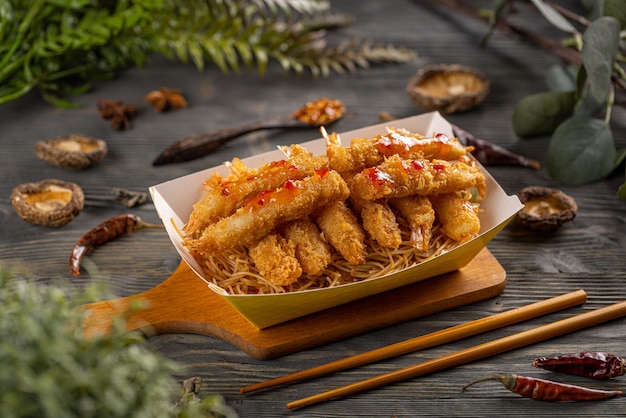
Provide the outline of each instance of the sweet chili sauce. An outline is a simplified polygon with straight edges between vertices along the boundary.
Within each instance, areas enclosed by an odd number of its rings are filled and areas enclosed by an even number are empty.
[[[235,199],[240,197],[238,192],[243,184],[261,179],[265,179],[282,175],[286,177],[290,177],[290,173],[296,172],[298,168],[287,160],[280,160],[269,163],[266,169],[253,176],[251,176],[241,179],[229,181],[225,181],[220,184],[221,191],[221,195],[225,197],[231,197]]]
[[[419,138],[412,136],[403,135],[397,132],[390,132],[390,133],[377,137],[377,150],[380,154],[385,156],[398,155],[403,158],[417,151],[422,147],[426,145],[436,143],[442,147],[449,147],[453,144],[445,134],[437,134],[433,137],[429,138]]]

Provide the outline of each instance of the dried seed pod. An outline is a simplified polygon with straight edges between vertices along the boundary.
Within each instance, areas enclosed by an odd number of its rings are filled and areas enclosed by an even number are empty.
[[[84,195],[82,190],[77,184],[55,179],[48,179],[38,182],[21,184],[13,189],[11,195],[11,202],[14,209],[21,218],[29,223],[51,227],[59,227],[65,225],[73,219],[82,211],[84,204]]]
[[[409,82],[406,89],[410,98],[417,106],[426,110],[437,111],[448,114],[467,110],[480,104],[486,99],[490,89],[490,84],[485,75],[475,69],[459,65],[433,65],[422,68]]]
[[[35,146],[35,151],[38,158],[51,164],[58,167],[71,170],[80,170],[89,167],[106,156],[107,152],[107,146],[104,140],[89,137],[81,135],[70,135],[37,142]]]
[[[534,186],[530,186],[521,190],[518,194],[519,199],[525,206],[518,214],[518,218],[521,224],[529,229],[542,232],[552,232],[564,225],[570,222],[575,218],[578,207],[574,199],[570,196],[559,190],[546,187]]]

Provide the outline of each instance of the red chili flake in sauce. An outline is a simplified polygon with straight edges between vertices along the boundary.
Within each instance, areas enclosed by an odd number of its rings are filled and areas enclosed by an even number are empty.
[[[298,168],[287,160],[281,160],[268,163],[268,168],[257,175],[247,177],[247,178],[235,181],[226,181],[221,184],[221,194],[224,196],[230,196],[236,188],[239,188],[242,183],[249,182],[262,178],[269,178],[281,173],[285,170],[291,171],[292,172],[297,170]]]
[[[387,172],[381,170],[375,167],[364,169],[364,173],[374,187],[380,187],[386,184],[393,184],[393,181]]]
[[[274,200],[273,197],[277,191],[273,190],[267,190],[261,192],[247,202],[246,205],[250,207],[251,210],[253,206],[260,207]]]
[[[450,143],[450,140],[448,136],[442,133],[436,133],[434,137],[440,142],[446,143]]]
[[[392,132],[378,138],[377,149],[380,154],[387,156],[396,155],[404,156],[408,154],[413,147],[417,146],[421,141],[417,138],[407,136]]]
[[[282,188],[274,190],[267,190],[259,193],[244,204],[244,208],[250,211],[258,209],[268,204],[283,204],[290,201],[301,193],[302,189],[294,180],[287,180]]]
[[[416,160],[411,160],[410,164],[411,168],[412,168],[417,171],[421,171],[424,167],[422,163]]]
[[[319,170],[315,170],[315,174],[322,178],[329,172],[329,169],[317,169]]]
[[[433,169],[437,171],[443,171],[445,169],[445,165],[443,164],[435,163],[437,164],[433,164]]]

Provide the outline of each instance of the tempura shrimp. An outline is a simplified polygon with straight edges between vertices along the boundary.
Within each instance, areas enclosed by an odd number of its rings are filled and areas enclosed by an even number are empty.
[[[307,216],[290,222],[281,227],[281,231],[284,237],[295,244],[295,255],[302,267],[303,272],[312,276],[317,276],[323,273],[332,260],[332,256],[329,245],[322,237],[320,231],[314,222]]]
[[[355,209],[360,215],[363,227],[370,237],[379,243],[382,247],[396,249],[401,245],[402,241],[401,230],[397,222],[395,215],[385,200],[368,201],[356,198],[351,196],[350,201]]]
[[[289,180],[280,188],[273,190],[266,190],[247,200],[235,213],[208,226],[199,238],[188,239],[183,242],[188,249],[201,255],[208,254],[218,251],[226,251],[240,244],[246,246],[255,243],[277,227],[286,222],[300,218],[319,208],[336,201],[343,201],[349,196],[349,190],[344,180],[337,172],[330,170],[318,170],[312,176],[296,181]]]
[[[265,190],[270,190],[281,186],[288,180],[299,180],[312,175],[315,170],[327,168],[327,160],[324,156],[315,157],[301,146],[294,145],[290,148],[291,156],[288,160],[281,160],[269,163],[256,170],[247,168],[241,160],[235,159],[228,165],[232,174],[224,179],[216,175],[205,182],[206,194],[199,202],[195,203],[190,218],[182,229],[189,238],[197,238],[202,234],[205,228],[221,219],[230,215],[243,205],[244,201],[252,196]]]
[[[357,218],[354,214],[347,206],[343,200],[331,203],[312,213],[312,218],[324,234],[325,238],[336,251],[345,259],[356,266],[366,261],[366,254],[365,233]]]
[[[464,242],[470,239],[480,232],[480,220],[478,216],[478,210],[479,206],[457,193],[451,193],[438,196],[434,196],[430,198],[437,218],[441,226],[441,231],[450,238],[458,242]]]
[[[384,198],[403,197],[417,194],[422,196],[439,195],[469,188],[476,187],[481,196],[485,196],[486,190],[485,179],[480,168],[456,161],[451,162],[443,160],[404,160],[395,154],[378,166],[366,168],[350,179],[351,192],[363,199],[372,200]]]
[[[302,274],[302,269],[295,253],[295,244],[276,233],[271,233],[264,237],[257,243],[250,247],[248,253],[259,272],[267,281],[278,286],[287,286],[297,281]]]
[[[429,199],[424,196],[413,195],[407,197],[393,198],[389,200],[389,204],[398,210],[404,219],[409,223],[411,232],[410,237],[410,245],[425,252],[429,249],[430,240],[432,235],[432,229],[435,219],[435,212]]]
[[[349,147],[342,147],[340,137],[335,133],[328,135],[325,130],[321,131],[326,141],[329,164],[331,168],[341,173],[361,170],[365,168],[381,164],[388,156],[397,155],[404,159],[431,159],[456,160],[466,155],[473,148],[464,146],[455,138],[450,138],[444,134],[437,134],[429,139],[402,129],[392,128],[387,128],[388,133],[371,138],[354,138]]]

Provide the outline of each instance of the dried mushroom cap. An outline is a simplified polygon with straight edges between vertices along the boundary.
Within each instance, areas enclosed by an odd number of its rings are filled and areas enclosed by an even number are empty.
[[[409,96],[418,107],[432,111],[439,111],[445,114],[449,114],[466,110],[476,106],[485,100],[490,90],[490,84],[486,77],[480,72],[472,68],[459,65],[433,65],[422,68],[409,82],[406,89]]]
[[[55,179],[48,179],[38,182],[21,184],[13,189],[11,195],[11,202],[14,209],[21,218],[29,223],[51,227],[59,227],[65,225],[73,219],[82,211],[84,204],[84,195],[82,189],[76,184]]]
[[[530,186],[521,190],[518,194],[519,199],[525,206],[518,214],[518,218],[521,224],[532,230],[543,232],[552,232],[564,225],[570,222],[575,218],[578,208],[575,199],[559,190],[546,187],[534,186]]]
[[[80,135],[70,135],[43,141],[38,141],[35,146],[35,151],[38,158],[60,168],[75,170],[85,169],[105,157],[107,153],[107,146],[105,141],[98,139]]]

